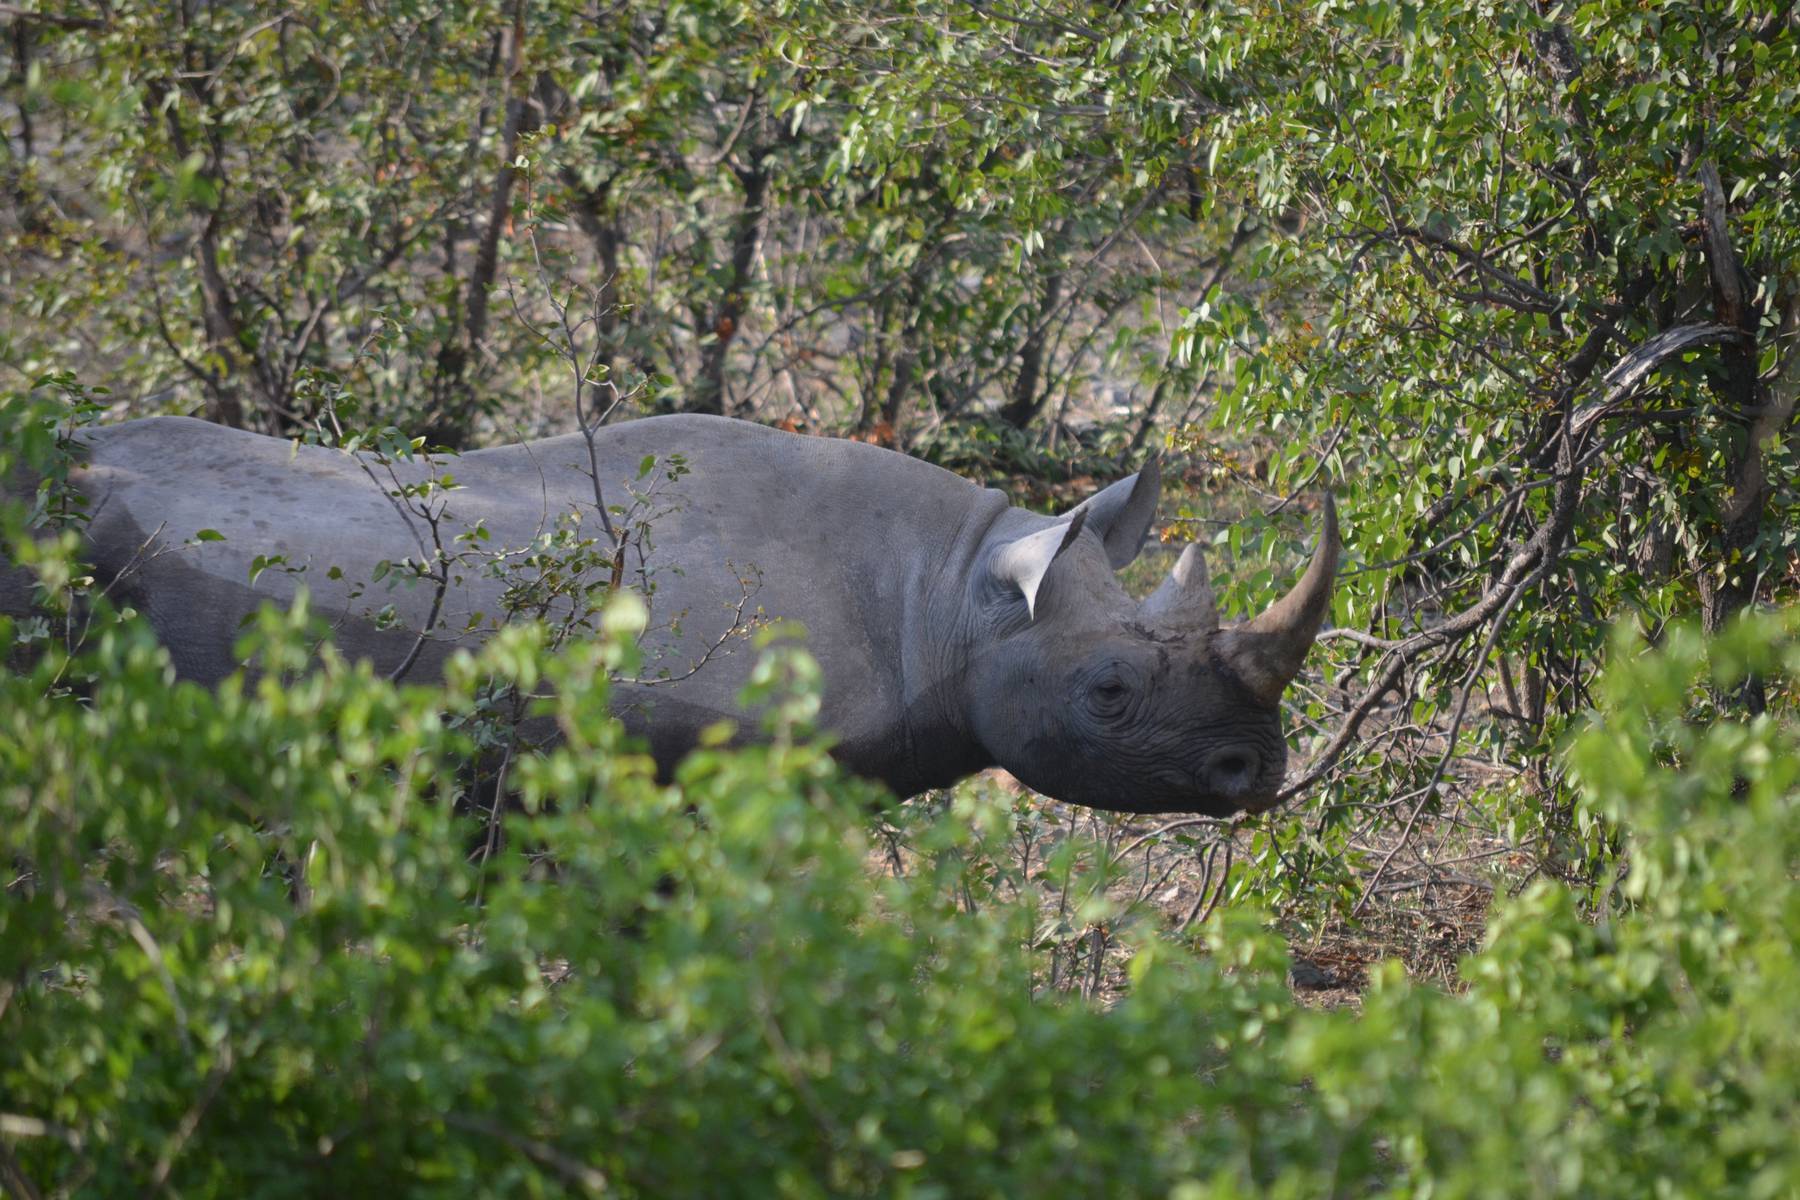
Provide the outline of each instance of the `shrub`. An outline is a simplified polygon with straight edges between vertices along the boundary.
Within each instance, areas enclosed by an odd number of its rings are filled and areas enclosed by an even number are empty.
[[[1796,1035],[1800,738],[1778,719],[1697,721],[1714,691],[1753,669],[1792,679],[1800,664],[1792,629],[1767,619],[1711,645],[1679,631],[1654,652],[1617,638],[1600,710],[1567,753],[1596,842],[1613,849],[1608,885],[1592,896],[1544,883],[1502,906],[1457,995],[1378,971],[1361,1013],[1298,1010],[1284,985],[1285,951],[1254,913],[1224,911],[1194,945],[1136,926],[1127,993],[1106,1008],[1045,989],[1032,943],[1047,901],[1031,887],[995,889],[985,853],[1010,815],[963,792],[919,832],[924,868],[893,879],[870,868],[872,787],[841,775],[809,725],[818,672],[800,650],[771,647],[750,689],[771,717],[767,745],[697,752],[667,786],[605,712],[608,674],[629,667],[633,606],[608,611],[609,639],[551,650],[534,626],[508,629],[433,685],[396,686],[314,644],[305,610],[263,614],[242,648],[257,670],[211,691],[180,682],[140,622],[96,622],[85,646],[40,640],[33,665],[0,677],[0,836],[9,873],[0,918],[0,1181],[20,1196],[162,1190],[186,1196],[353,1194],[1451,1196],[1795,1195],[1800,1035]],[[497,839],[461,784],[495,687],[527,693],[562,732],[556,748],[515,761]]]

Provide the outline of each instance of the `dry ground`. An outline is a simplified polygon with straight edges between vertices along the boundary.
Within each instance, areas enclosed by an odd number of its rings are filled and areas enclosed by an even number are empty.
[[[985,803],[1013,806],[1014,835],[992,853],[1004,879],[993,886],[1005,897],[1017,893],[1022,879],[1038,889],[1044,915],[1036,947],[1040,955],[1040,986],[1048,990],[1073,991],[1105,1004],[1123,992],[1130,955],[1130,930],[1147,922],[1199,942],[1208,921],[1233,900],[1232,864],[1243,864],[1252,853],[1256,826],[1235,827],[1209,818],[1155,817],[1095,813],[1037,796],[997,769],[977,783]],[[1494,891],[1524,879],[1526,859],[1491,839],[1495,867],[1485,879],[1458,879],[1425,863],[1394,870],[1359,915],[1350,916],[1346,904],[1309,897],[1276,909],[1275,918],[1287,939],[1292,960],[1288,983],[1301,1003],[1324,1007],[1357,1006],[1373,964],[1393,958],[1417,981],[1455,991],[1459,961],[1480,948]],[[911,873],[919,859],[903,826],[888,826],[869,859],[870,870],[882,874]],[[1456,843],[1459,832],[1433,821],[1412,831],[1421,844]],[[1074,839],[1078,866],[1066,884],[1050,865],[1058,850]],[[1460,850],[1474,841],[1463,832]]]

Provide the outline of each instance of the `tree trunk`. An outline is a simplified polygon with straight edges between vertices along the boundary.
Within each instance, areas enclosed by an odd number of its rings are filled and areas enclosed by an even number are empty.
[[[923,299],[928,256],[922,254],[909,273],[906,293],[902,300],[897,340],[900,346],[892,358],[892,372],[878,413],[879,418],[865,406],[865,420],[861,432],[869,433],[885,426],[886,440],[896,447],[904,445],[903,426],[907,401],[917,379],[922,352],[919,312]]]
[[[858,413],[855,429],[858,435],[866,435],[873,430],[880,415],[880,408],[875,399],[887,371],[891,357],[893,341],[899,336],[893,321],[893,299],[891,293],[884,295],[875,310],[873,325],[877,341],[874,357],[859,396]]]
[[[1800,392],[1800,292],[1787,296],[1778,336],[1781,358],[1775,379],[1765,388],[1757,380],[1757,316],[1749,300],[1745,274],[1729,239],[1726,193],[1714,163],[1706,160],[1699,169],[1703,192],[1704,237],[1717,322],[1744,330],[1741,340],[1724,348],[1720,373],[1713,383],[1724,404],[1745,417],[1744,435],[1727,470],[1725,493],[1713,546],[1716,562],[1704,565],[1698,574],[1703,626],[1708,633],[1718,633],[1754,601],[1760,565],[1755,552],[1771,491],[1764,463],[1764,449],[1785,436]],[[1737,698],[1750,713],[1761,713],[1766,705],[1762,680],[1754,677],[1746,681]]]
[[[618,290],[621,254],[625,244],[624,234],[610,204],[611,178],[594,188],[583,188],[575,172],[566,169],[562,174],[565,184],[578,199],[572,211],[577,225],[589,239],[597,257],[600,275],[596,300],[596,331],[602,348],[600,362],[611,380],[616,369],[619,352],[620,306]]]
[[[748,166],[735,169],[744,195],[733,229],[730,268],[725,288],[716,303],[710,318],[710,327],[702,330],[703,348],[701,365],[688,405],[690,411],[724,415],[725,373],[729,350],[746,308],[757,254],[765,226],[765,208],[770,176],[764,165],[765,151],[759,148],[753,151]]]
[[[1060,304],[1064,279],[1063,272],[1059,269],[1046,276],[1043,296],[1034,322],[1021,349],[1019,372],[1015,379],[1011,397],[1000,413],[1001,420],[1014,428],[1024,429],[1040,415],[1048,395],[1040,394],[1040,385],[1053,315]]]
[[[425,433],[430,442],[458,449],[468,441],[477,405],[469,368],[486,349],[491,292],[498,269],[499,248],[509,222],[512,192],[518,175],[514,167],[519,138],[526,130],[528,103],[519,86],[522,69],[525,0],[514,0],[507,40],[502,88],[504,111],[500,165],[489,202],[488,219],[479,242],[465,294],[466,314],[460,338],[451,333],[438,355],[437,405]]]
[[[1142,449],[1159,415],[1167,394],[1171,375],[1167,358],[1161,373],[1126,450],[1120,460],[1122,465],[1136,456]]]
[[[22,18],[15,18],[10,26],[12,49],[12,62],[9,69],[9,85],[17,90],[14,95],[21,95],[30,75],[32,56],[32,36],[30,23]],[[35,130],[31,104],[19,103],[16,108],[20,132],[20,148],[16,153],[17,158],[28,163],[35,155]],[[21,187],[16,194],[22,204],[24,193]]]
[[[242,355],[242,345],[235,316],[236,301],[219,265],[217,249],[217,213],[216,209],[201,233],[198,246],[199,278],[203,324],[210,348],[220,365],[213,370],[214,382],[209,386],[206,412],[208,420],[236,428],[246,428],[246,413],[237,379]]]

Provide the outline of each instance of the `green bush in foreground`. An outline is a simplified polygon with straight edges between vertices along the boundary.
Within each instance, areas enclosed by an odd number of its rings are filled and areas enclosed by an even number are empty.
[[[511,630],[438,687],[395,687],[329,655],[308,672],[304,617],[267,616],[251,637],[263,675],[213,692],[173,682],[163,654],[133,622],[102,630],[77,670],[47,654],[34,672],[0,677],[0,831],[8,873],[0,919],[0,1179],[16,1195],[113,1195],[163,1184],[171,1195],[1023,1195],[1794,1196],[1800,1036],[1795,1030],[1799,761],[1794,730],[1771,719],[1697,727],[1681,720],[1713,670],[1800,666],[1794,641],[1770,623],[1746,628],[1712,649],[1682,633],[1653,655],[1619,641],[1601,715],[1570,752],[1592,820],[1611,828],[1621,870],[1595,924],[1582,898],[1546,884],[1499,908],[1490,949],[1466,965],[1467,992],[1449,996],[1379,972],[1361,1014],[1297,1010],[1282,983],[1283,950],[1253,917],[1226,913],[1205,954],[1141,933],[1127,996],[1107,1010],[1033,994],[1033,899],[961,904],[978,854],[939,853],[935,868],[891,880],[867,868],[869,787],[842,777],[804,730],[816,682],[803,655],[773,653],[757,678],[776,736],[767,748],[701,752],[664,788],[604,714],[604,676],[627,656],[623,641],[547,656],[530,629]],[[479,698],[495,682],[550,692],[561,748],[511,767],[522,804],[497,855],[479,862],[480,823],[453,804]],[[960,802],[920,836],[942,851],[973,847],[997,814]],[[84,699],[54,694],[56,673],[93,679]]]

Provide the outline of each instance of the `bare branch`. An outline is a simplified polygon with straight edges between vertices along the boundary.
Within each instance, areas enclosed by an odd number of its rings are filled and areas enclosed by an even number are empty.
[[[450,1127],[499,1141],[588,1194],[599,1195],[607,1193],[608,1185],[606,1175],[599,1169],[575,1159],[547,1143],[521,1135],[501,1124],[484,1118],[449,1112],[442,1119]]]

